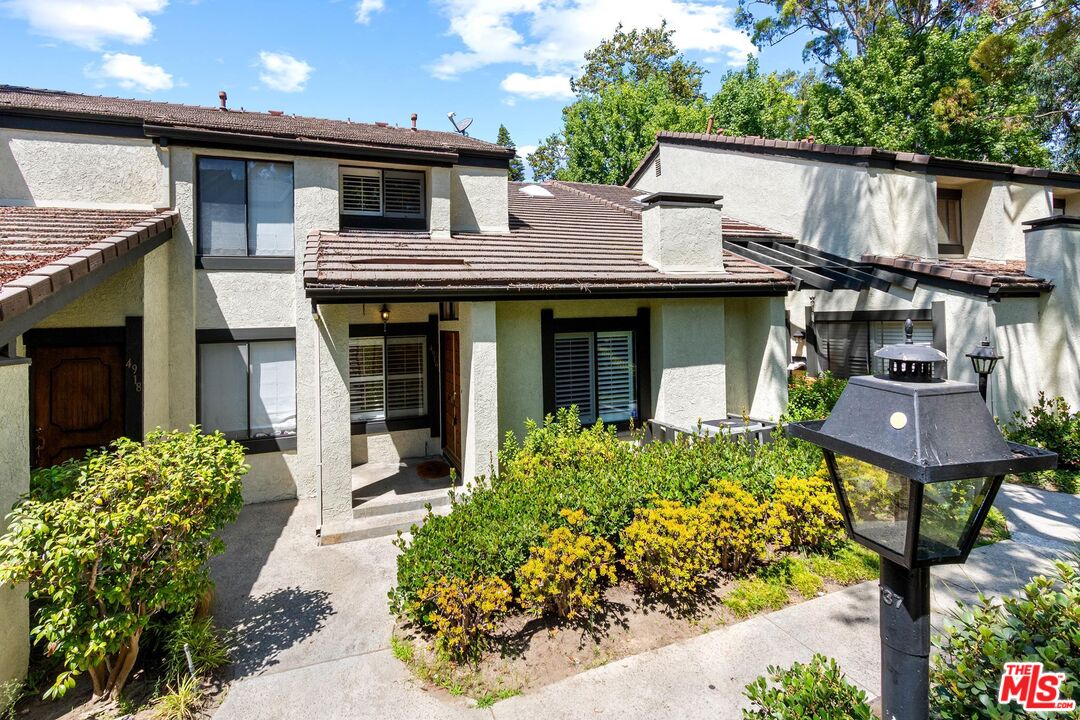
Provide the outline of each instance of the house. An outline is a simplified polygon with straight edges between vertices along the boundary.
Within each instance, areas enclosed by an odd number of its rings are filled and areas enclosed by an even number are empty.
[[[727,250],[720,238],[788,242],[791,237],[724,214],[716,197],[567,183],[527,185],[506,180],[512,150],[455,133],[378,123],[367,124],[230,108],[223,92],[218,107],[201,107],[0,86],[0,389],[7,413],[0,434],[0,503],[7,507],[27,488],[30,467],[49,465],[156,426],[218,428],[247,447],[246,501],[316,497],[321,515],[312,533],[326,543],[342,539],[361,518],[354,506],[354,467],[443,454],[467,479],[489,470],[504,434],[563,405],[577,404],[584,418],[626,425],[654,418],[683,426],[733,413],[775,418],[786,399],[785,297],[796,285],[786,273]],[[18,675],[26,665],[26,606],[17,591],[0,587],[0,677]]]
[[[763,223],[795,239],[746,242],[724,236],[726,250],[786,272],[798,283],[786,302],[794,365],[805,363],[812,374],[826,369],[843,376],[879,371],[872,353],[883,345],[901,340],[903,320],[913,319],[916,341],[931,343],[949,354],[948,377],[973,382],[976,376],[965,355],[986,338],[1005,356],[1004,368],[990,377],[989,400],[1000,418],[1032,404],[1040,390],[1065,397],[1074,407],[1080,404],[1080,286],[1080,175],[987,162],[963,161],[880,149],[710,134],[663,132],[626,185],[651,192],[709,193],[724,196],[724,210],[749,222]]]

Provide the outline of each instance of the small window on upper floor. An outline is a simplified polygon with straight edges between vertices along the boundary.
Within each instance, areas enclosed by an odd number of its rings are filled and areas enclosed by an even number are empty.
[[[425,176],[424,172],[383,169],[344,167],[340,171],[340,210],[343,226],[366,227],[399,227],[424,229],[426,201]]]
[[[937,193],[937,211],[939,222],[939,235],[938,254],[943,255],[964,255],[962,223],[962,190],[950,188],[938,188]]]
[[[293,167],[291,163],[206,157],[199,157],[197,168],[197,217],[198,255],[205,257],[265,257],[294,258],[294,240]]]
[[[1066,198],[1053,198],[1052,203],[1052,216],[1064,216],[1066,213]]]

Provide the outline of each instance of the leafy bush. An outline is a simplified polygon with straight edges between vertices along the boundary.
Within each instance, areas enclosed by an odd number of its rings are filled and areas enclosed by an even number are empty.
[[[184,646],[188,646],[196,674],[203,675],[226,665],[230,659],[229,642],[225,634],[215,626],[211,617],[195,618],[192,610],[177,617],[165,630],[163,648],[166,674],[170,676],[179,676],[189,674],[188,666]]]
[[[699,507],[708,516],[715,542],[715,562],[721,570],[731,573],[742,573],[766,558],[768,531],[765,524],[766,508],[747,492],[730,480],[722,480],[714,483],[713,488],[702,500]]]
[[[29,595],[38,605],[32,637],[62,661],[63,669],[46,695],[56,698],[72,687],[79,672],[89,671],[97,699],[119,695],[138,655],[142,633],[159,613],[182,613],[193,607],[210,582],[207,561],[225,548],[217,532],[236,518],[242,505],[241,478],[246,471],[243,448],[218,434],[204,435],[194,426],[188,433],[152,431],[143,443],[120,438],[109,449],[90,453],[82,463],[69,463],[34,474],[32,493],[13,509],[7,534],[0,539],[0,583],[29,583]]]
[[[812,473],[821,464],[821,454],[815,447],[779,435],[773,443],[763,446],[734,439],[720,441],[680,438],[679,442],[638,445],[621,441],[611,426],[579,427],[577,411],[571,408],[547,418],[543,427],[530,422],[522,442],[509,434],[500,455],[498,474],[477,478],[466,495],[454,495],[449,515],[429,515],[407,540],[403,535],[395,542],[401,550],[398,560],[396,588],[390,592],[391,610],[424,624],[432,605],[417,602],[419,590],[440,578],[500,577],[515,586],[519,581],[517,570],[529,559],[530,549],[543,543],[547,529],[564,524],[559,511],[567,507],[581,509],[587,516],[581,532],[616,545],[624,528],[634,519],[635,510],[651,504],[653,498],[689,504],[700,502],[715,478],[726,478],[748,490],[760,503],[771,495],[775,476],[787,473]]]
[[[637,582],[649,591],[679,597],[687,595],[697,590],[713,567],[716,559],[715,536],[709,514],[699,506],[686,506],[676,501],[658,500],[655,507],[638,509],[634,521],[627,526],[623,533],[622,548],[625,556],[624,563]]]
[[[788,670],[773,666],[768,667],[768,680],[762,676],[746,687],[744,693],[751,703],[750,708],[743,711],[743,720],[788,720],[826,718],[846,718],[852,720],[871,720],[873,716],[865,693],[846,680],[835,660],[816,654],[808,664],[794,663]]]
[[[775,535],[778,546],[784,549],[829,552],[839,547],[845,539],[842,515],[830,481],[823,470],[808,477],[780,477],[776,479],[776,491],[770,506],[769,527]]]
[[[836,377],[828,370],[817,377],[796,376],[791,379],[788,388],[788,405],[781,418],[784,423],[809,421],[827,418],[847,385],[847,381]]]
[[[0,682],[0,719],[7,720],[12,720],[16,717],[15,708],[26,692],[26,685],[22,679],[12,679],[5,682]]]
[[[538,615],[551,610],[560,617],[570,619],[594,613],[597,609],[603,585],[616,582],[613,546],[607,541],[578,532],[587,518],[582,511],[563,510],[561,514],[567,520],[567,525],[556,529],[548,535],[543,545],[532,548],[530,557],[518,572],[521,604],[527,610]]]
[[[204,694],[198,678],[185,674],[176,678],[175,682],[167,686],[166,692],[155,700],[153,710],[154,717],[160,720],[194,720],[200,716],[204,701]]]
[[[509,585],[498,577],[482,577],[472,580],[444,577],[422,589],[418,600],[422,604],[432,603],[434,609],[428,613],[427,622],[435,628],[437,646],[450,657],[457,659],[467,658],[481,647],[485,638],[495,631],[498,622],[508,611],[512,594]]]
[[[1074,413],[1063,397],[1050,399],[1041,391],[1036,402],[1028,411],[1017,411],[1003,428],[1003,432],[1007,439],[1016,442],[1046,448],[1058,454],[1059,470],[1070,476],[1080,469],[1080,413]]]
[[[935,716],[943,720],[978,718],[1027,717],[1016,704],[1005,707],[996,704],[997,686],[1006,662],[1041,661],[1048,671],[1065,673],[1066,679],[1061,688],[1061,697],[1080,701],[1080,556],[1075,555],[1067,561],[1057,561],[1055,577],[1033,577],[1019,596],[1003,597],[999,603],[982,596],[974,606],[959,605],[951,623],[947,623],[943,637],[934,639],[941,652],[933,656],[931,675],[932,694],[931,699]]]

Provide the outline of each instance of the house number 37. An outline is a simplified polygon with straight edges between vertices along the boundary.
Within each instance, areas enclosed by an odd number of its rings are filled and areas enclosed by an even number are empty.
[[[885,605],[899,609],[902,605],[904,598],[887,587],[881,585],[880,588],[882,599]]]

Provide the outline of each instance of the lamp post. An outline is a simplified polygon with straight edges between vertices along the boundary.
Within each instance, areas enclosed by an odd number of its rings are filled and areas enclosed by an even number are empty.
[[[880,348],[874,355],[888,361],[887,375],[852,377],[827,420],[789,424],[789,434],[822,447],[849,538],[881,555],[880,578],[881,691],[883,720],[926,720],[929,714],[930,566],[966,561],[1005,475],[1056,467],[1057,455],[1041,449],[1005,441],[973,384],[934,379],[934,367],[948,358],[938,350],[913,343],[910,319],[905,328],[907,343]]]
[[[988,376],[992,373],[996,365],[1003,357],[991,346],[989,338],[985,338],[976,349],[966,355],[971,361],[978,378],[978,385],[979,391],[984,401],[986,401]]]

